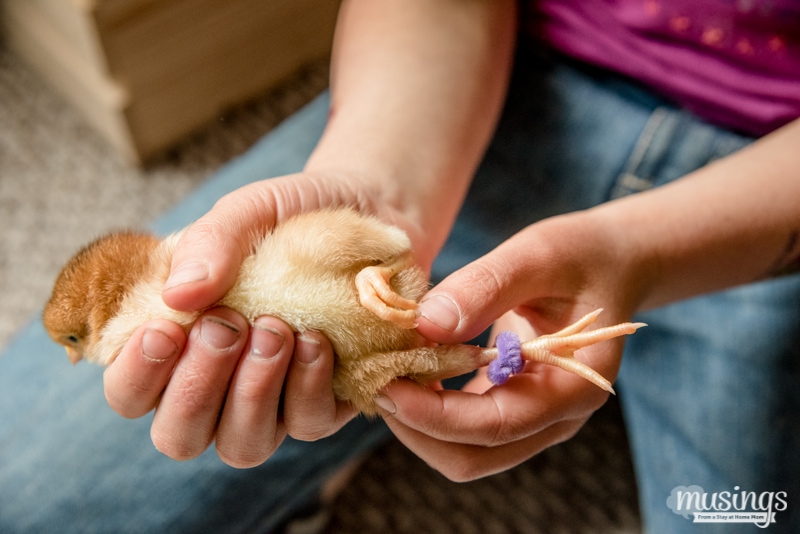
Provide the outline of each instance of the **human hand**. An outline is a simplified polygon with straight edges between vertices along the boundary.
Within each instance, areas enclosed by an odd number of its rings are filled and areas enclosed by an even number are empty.
[[[202,314],[187,336],[179,326],[169,321],[157,320],[144,325],[136,332],[120,354],[105,371],[104,380],[107,400],[113,409],[125,417],[139,417],[156,407],[150,435],[156,448],[173,459],[184,460],[199,456],[215,439],[218,455],[228,464],[237,467],[250,467],[264,463],[289,433],[298,439],[316,440],[336,431],[356,414],[350,406],[334,399],[332,391],[333,350],[325,337],[314,331],[296,335],[283,321],[269,317],[258,318],[253,328],[238,314],[227,308],[214,308]]]
[[[607,308],[600,320],[608,325],[627,320],[636,306],[639,285],[635,270],[619,252],[613,232],[589,212],[547,220],[527,228],[484,257],[450,276],[428,294],[421,305],[418,331],[431,340],[446,343],[462,342],[485,330],[500,314],[494,330],[507,329],[515,332],[524,340],[556,331],[598,307]],[[395,435],[426,462],[452,480],[470,480],[509,469],[550,446],[570,438],[607,399],[607,393],[584,380],[551,366],[528,363],[524,372],[511,378],[504,386],[492,387],[482,371],[460,391],[444,391],[440,387],[426,388],[402,379],[388,387],[378,402],[384,409],[384,417]],[[623,343],[619,338],[581,349],[576,357],[611,380],[617,375]]]
[[[248,255],[254,238],[291,215],[324,207],[349,206],[406,230],[418,265],[428,270],[448,232],[499,116],[512,63],[516,18],[515,2],[490,1],[469,4],[418,2],[354,2],[341,11],[332,61],[331,107],[325,132],[306,165],[305,173],[253,184],[222,198],[212,210],[184,233],[174,254],[170,276],[162,296],[167,305],[177,310],[200,310],[217,303],[232,285],[242,259]],[[107,396],[120,413],[141,413],[143,408],[131,383],[122,379],[106,385]],[[195,344],[188,342],[185,354],[182,334],[173,325],[163,326],[175,342],[175,360],[192,359]],[[142,330],[127,343],[124,353],[142,355]],[[157,382],[137,385],[154,391],[171,380],[160,376]],[[166,396],[157,411],[165,410]],[[247,344],[237,341],[240,350]]]
[[[157,321],[140,327],[105,374],[106,395],[111,406],[122,415],[135,418],[156,407],[151,434],[157,449],[176,459],[192,458],[203,452],[214,439],[222,460],[237,466],[257,465],[270,455],[287,434],[299,439],[312,440],[332,434],[356,414],[350,406],[335,400],[332,392],[333,354],[330,344],[321,334],[308,332],[296,337],[285,323],[274,318],[261,317],[252,329],[243,317],[229,309],[217,308],[203,313],[187,336],[181,327],[167,321]],[[281,220],[297,213],[330,205],[353,204],[341,184],[336,190],[323,180],[307,174],[253,184],[222,199],[212,211],[186,230],[173,259],[173,272],[177,272],[178,282],[168,282],[162,297],[168,305],[185,309],[212,304],[230,288],[244,256],[252,249],[252,240]],[[202,265],[206,273],[197,280],[180,279],[182,265]]]
[[[414,210],[403,210],[384,197],[392,187],[375,179],[371,181],[343,172],[326,170],[321,172],[305,172],[256,182],[243,187],[221,198],[210,211],[183,231],[173,254],[170,273],[161,295],[168,306],[177,310],[192,311],[207,308],[220,300],[233,285],[243,259],[251,253],[254,245],[267,232],[277,224],[295,215],[320,209],[347,206],[401,228],[409,235],[418,263],[429,265],[436,252],[431,246],[420,221],[409,215]]]

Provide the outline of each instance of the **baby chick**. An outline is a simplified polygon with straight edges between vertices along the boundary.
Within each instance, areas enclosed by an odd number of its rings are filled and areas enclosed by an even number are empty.
[[[297,331],[315,330],[324,333],[332,342],[337,358],[333,389],[338,398],[349,401],[359,410],[369,415],[377,413],[373,400],[378,391],[400,376],[427,383],[461,374],[486,365],[497,357],[498,349],[461,345],[431,347],[414,331],[417,303],[429,288],[424,272],[415,264],[405,232],[349,209],[333,209],[298,215],[278,225],[262,239],[242,265],[234,286],[218,304],[230,307],[252,321],[263,314],[279,317]],[[160,298],[180,232],[160,240],[152,235],[119,232],[99,239],[78,252],[61,271],[43,315],[44,325],[52,339],[64,346],[73,365],[83,358],[102,365],[110,364],[133,333],[142,323],[154,318],[170,319],[189,329],[201,312],[181,312],[168,308]],[[634,331],[642,324],[627,323],[583,333],[584,329],[596,319],[600,309],[559,332],[522,343],[519,350],[523,359],[557,365],[613,393],[610,383],[592,369],[572,358],[574,350]]]

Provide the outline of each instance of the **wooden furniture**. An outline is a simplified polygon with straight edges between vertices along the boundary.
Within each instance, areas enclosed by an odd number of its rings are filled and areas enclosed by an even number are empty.
[[[263,92],[309,62],[329,55],[339,0],[0,0],[0,16],[4,41],[53,84],[122,155],[133,163],[143,163],[230,107]]]

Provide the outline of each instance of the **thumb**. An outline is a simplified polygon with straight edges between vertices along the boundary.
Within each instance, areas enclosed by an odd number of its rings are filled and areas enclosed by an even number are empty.
[[[526,300],[525,288],[520,286],[518,282],[520,271],[519,262],[506,261],[507,252],[499,248],[450,275],[427,294],[420,303],[417,313],[417,329],[420,334],[431,341],[448,344],[464,342],[475,337],[481,333],[503,314]]]
[[[259,198],[255,183],[233,192],[221,198],[209,212],[185,229],[180,237],[173,254],[170,273],[162,292],[162,298],[169,307],[178,310],[192,311],[209,307],[221,299],[233,285],[242,262],[249,253],[254,239],[276,223],[277,211],[275,198]]]

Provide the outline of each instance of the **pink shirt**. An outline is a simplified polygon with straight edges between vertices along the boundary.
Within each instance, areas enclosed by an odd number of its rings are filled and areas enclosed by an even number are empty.
[[[570,56],[635,78],[698,115],[714,123],[756,135],[764,134],[800,116],[800,0],[531,0],[534,17],[527,21],[531,30],[556,49]]]

